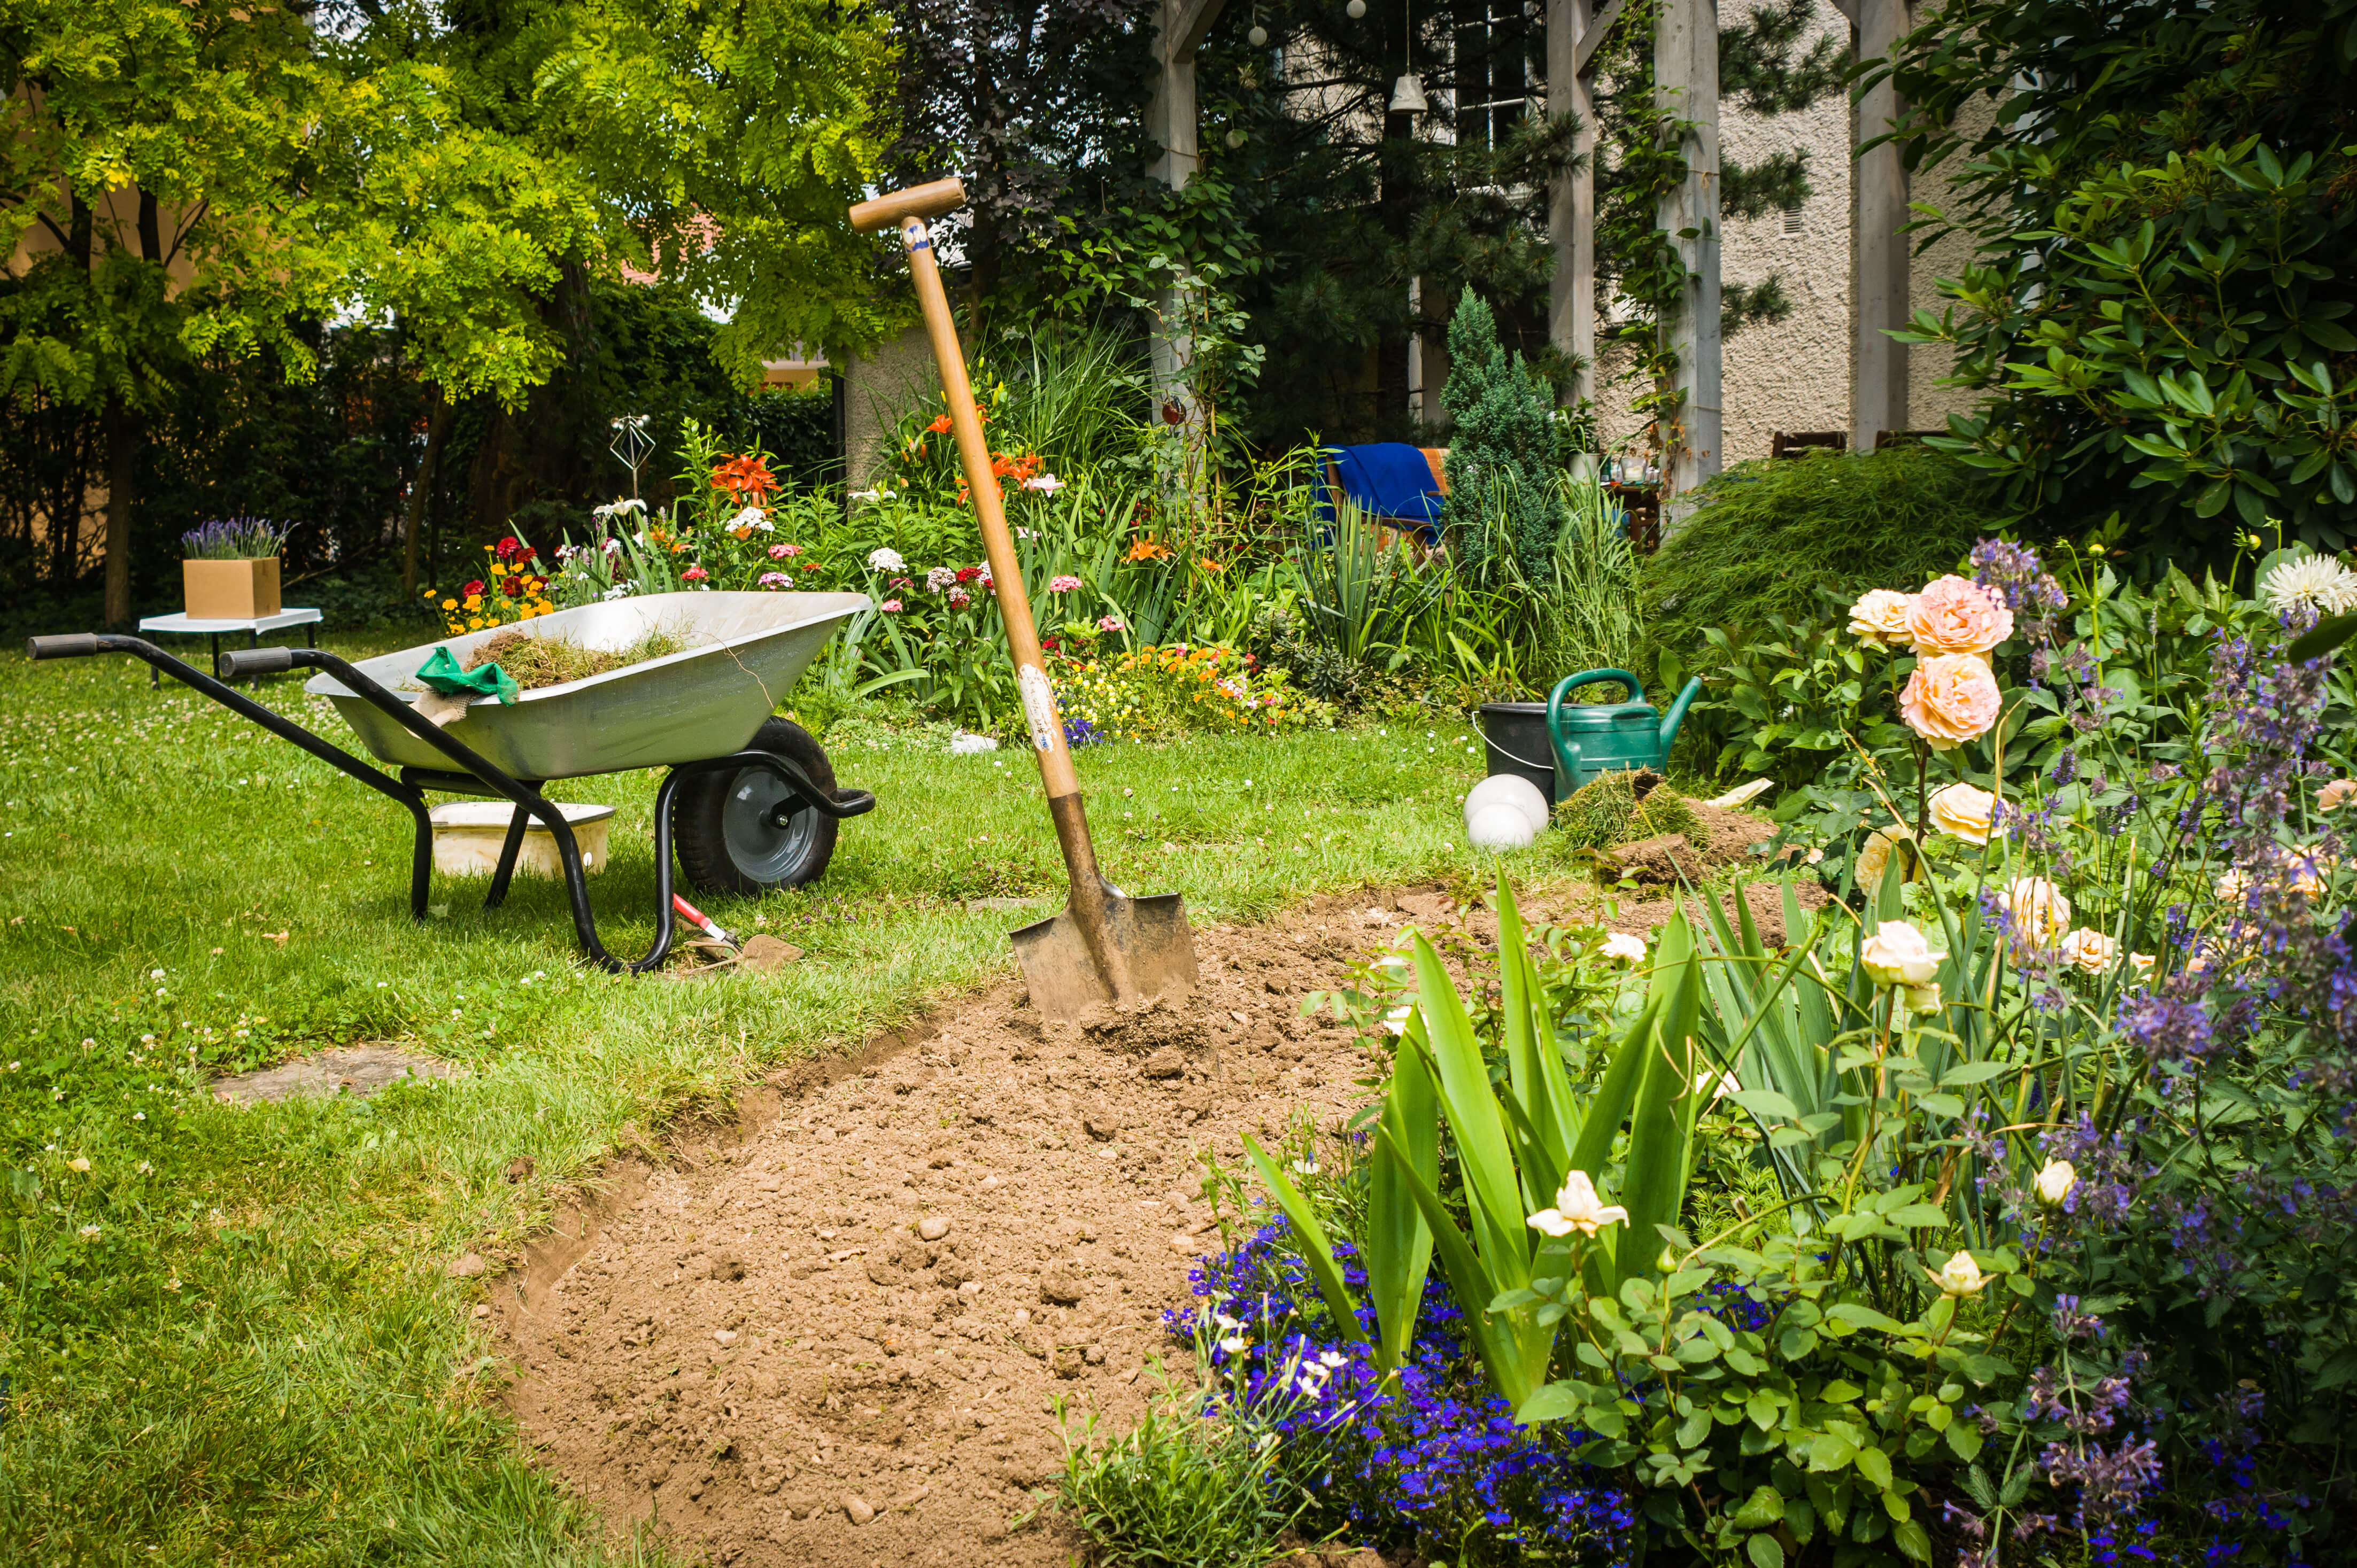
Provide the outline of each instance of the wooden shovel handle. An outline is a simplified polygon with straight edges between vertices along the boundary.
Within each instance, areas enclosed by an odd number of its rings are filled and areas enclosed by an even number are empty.
[[[851,207],[848,219],[856,231],[867,233],[899,223],[907,219],[931,220],[966,205],[966,196],[961,180],[952,177],[886,194]]]

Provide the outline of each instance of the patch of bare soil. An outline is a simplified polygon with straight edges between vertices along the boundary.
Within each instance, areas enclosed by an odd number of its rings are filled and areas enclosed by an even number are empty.
[[[1143,1413],[1157,1356],[1185,1369],[1189,1355],[1161,1329],[1163,1310],[1189,1301],[1188,1268],[1221,1241],[1200,1194],[1200,1151],[1239,1162],[1243,1132],[1273,1133],[1301,1112],[1329,1126],[1363,1099],[1375,1066],[1339,1025],[1298,1016],[1302,993],[1339,984],[1351,961],[1390,941],[1405,920],[1434,930],[1448,918],[1441,893],[1323,897],[1270,927],[1199,931],[1202,989],[1181,1004],[1099,1013],[1077,1026],[1044,1026],[1012,986],[973,997],[856,1059],[802,1062],[749,1098],[737,1124],[684,1132],[666,1164],[618,1166],[601,1197],[572,1211],[489,1294],[493,1326],[518,1369],[512,1408],[539,1455],[620,1534],[641,1525],[722,1565],[1066,1564],[1082,1543],[1051,1520],[1008,1532],[1061,1468],[1056,1400],[1118,1434]],[[1620,909],[1615,924],[1641,931],[1669,915],[1666,900]],[[1578,906],[1533,897],[1531,918],[1593,918],[1585,895]],[[1494,942],[1495,918],[1476,911],[1472,932]]]

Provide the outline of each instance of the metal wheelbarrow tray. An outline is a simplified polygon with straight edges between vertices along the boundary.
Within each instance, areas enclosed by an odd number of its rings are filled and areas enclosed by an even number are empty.
[[[411,898],[414,918],[424,919],[432,867],[432,829],[424,797],[430,790],[507,799],[514,809],[485,907],[503,902],[529,821],[546,826],[556,845],[579,941],[588,957],[608,969],[639,972],[660,965],[673,943],[673,843],[699,887],[750,893],[813,879],[831,857],[838,821],[874,809],[871,793],[837,788],[823,748],[796,724],[770,716],[840,623],[870,604],[863,594],[708,593],[645,596],[560,611],[514,628],[533,637],[562,636],[584,647],[622,651],[660,628],[686,641],[683,650],[570,682],[526,691],[511,705],[485,697],[440,727],[414,709],[421,690],[400,691],[436,647],[447,648],[462,666],[473,648],[503,628],[443,639],[352,664],[317,649],[270,648],[224,653],[219,671],[231,679],[303,667],[319,670],[305,689],[328,699],[375,757],[399,770],[393,777],[137,637],[82,634],[30,639],[34,660],[127,652],[405,806],[415,822]],[[634,963],[614,958],[597,939],[579,851],[569,825],[539,787],[548,779],[666,766],[656,800],[657,937],[651,950]]]

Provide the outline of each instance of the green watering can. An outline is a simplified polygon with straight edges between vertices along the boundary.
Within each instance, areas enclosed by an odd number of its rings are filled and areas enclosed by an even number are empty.
[[[1642,686],[1636,676],[1621,670],[1591,670],[1565,678],[1553,690],[1547,703],[1547,725],[1556,764],[1556,799],[1561,800],[1609,770],[1646,768],[1665,772],[1668,756],[1686,710],[1702,687],[1700,679],[1690,680],[1676,698],[1665,718],[1642,699]],[[1623,684],[1631,700],[1611,705],[1566,703],[1567,695],[1579,687],[1601,682]]]

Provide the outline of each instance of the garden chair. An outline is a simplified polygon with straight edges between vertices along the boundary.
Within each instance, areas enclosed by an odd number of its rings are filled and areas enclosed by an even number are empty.
[[[1329,525],[1335,517],[1333,498],[1337,491],[1376,522],[1380,544],[1386,550],[1405,539],[1419,561],[1440,545],[1442,510],[1448,489],[1445,470],[1447,448],[1419,448],[1397,442],[1324,448],[1327,458],[1317,487],[1318,517]]]
[[[1777,430],[1771,437],[1771,461],[1797,456],[1811,450],[1827,450],[1837,453],[1846,452],[1848,446],[1848,435],[1841,431],[1788,433]]]

